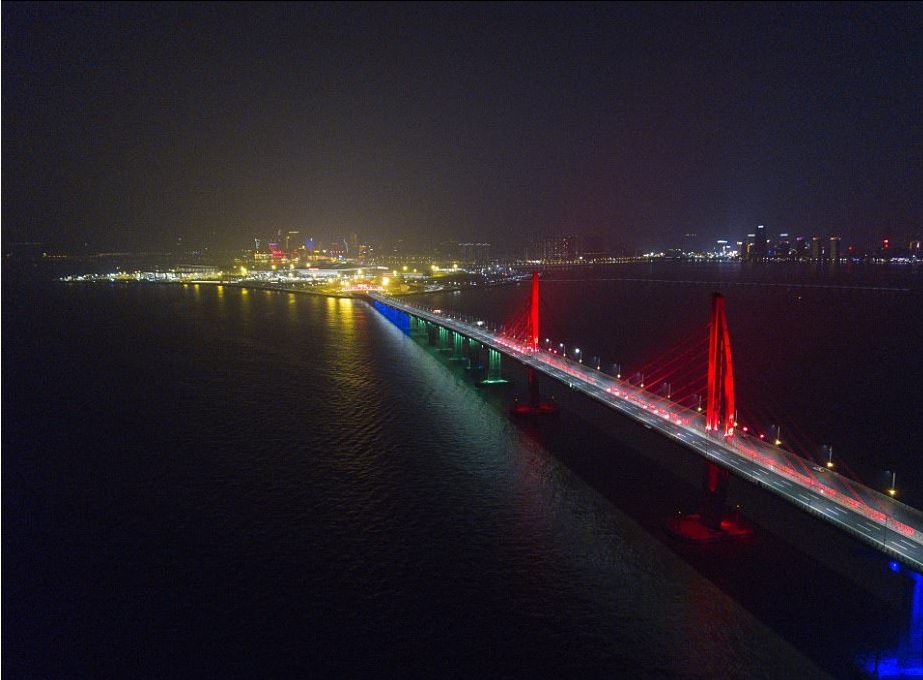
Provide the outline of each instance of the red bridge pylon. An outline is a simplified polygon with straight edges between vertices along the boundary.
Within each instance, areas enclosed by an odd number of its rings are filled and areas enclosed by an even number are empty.
[[[707,431],[720,431],[723,436],[733,436],[735,415],[733,373],[730,343],[724,306],[724,296],[715,292],[712,297],[712,303],[709,332],[706,427]]]
[[[735,415],[733,373],[730,343],[723,297],[719,292],[712,295],[707,375],[707,405],[705,427],[706,438],[726,440],[734,436]],[[668,528],[680,537],[695,541],[711,541],[744,537],[752,534],[752,529],[738,511],[731,515],[725,513],[728,491],[729,471],[706,459],[703,477],[703,506],[700,514],[679,515],[668,520]]]
[[[537,372],[532,366],[527,366],[529,394],[529,404],[515,403],[511,409],[514,415],[543,415],[557,412],[557,405],[552,402],[541,402]],[[540,349],[539,342],[540,335],[539,330],[539,274],[536,270],[532,275],[532,280],[528,321],[527,328],[527,343],[532,351],[537,353]]]

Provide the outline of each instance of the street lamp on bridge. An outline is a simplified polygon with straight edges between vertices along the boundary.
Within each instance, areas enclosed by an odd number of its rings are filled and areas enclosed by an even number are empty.
[[[887,493],[891,496],[894,497],[897,491],[896,488],[896,472],[891,470],[891,486],[887,489]]]
[[[566,347],[565,343],[559,343],[559,346],[562,350],[562,355],[565,359],[566,357]]]
[[[665,397],[669,400],[672,395],[672,386],[669,382],[664,382],[661,387],[661,391],[665,393]]]
[[[580,363],[582,363],[582,357],[580,356],[581,350],[578,348],[576,348],[575,351],[575,355],[577,356],[579,364]]]

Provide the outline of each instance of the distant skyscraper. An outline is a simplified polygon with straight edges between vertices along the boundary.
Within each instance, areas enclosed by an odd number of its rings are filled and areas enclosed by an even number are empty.
[[[919,236],[913,235],[908,244],[908,250],[911,256],[920,257],[923,252],[923,241]]]
[[[758,260],[765,260],[768,256],[768,239],[764,225],[759,225],[756,229],[752,254],[752,258]]]
[[[292,249],[297,247],[298,241],[299,231],[288,231],[285,236],[284,243],[284,249],[286,253],[292,252]]]
[[[840,237],[835,235],[830,237],[829,242],[829,248],[827,256],[827,259],[833,262],[838,261],[840,256]]]
[[[822,256],[821,241],[819,236],[813,236],[811,243],[811,254],[810,256],[812,260],[819,261]]]
[[[755,244],[756,240],[756,233],[748,233],[744,242],[744,249],[743,253],[748,260],[756,259],[756,248]]]
[[[779,233],[779,242],[776,251],[776,257],[781,258],[789,258],[792,254],[792,247],[789,235],[788,233]]]
[[[461,261],[467,264],[487,264],[490,260],[490,243],[459,243],[458,248]]]
[[[564,236],[544,239],[543,244],[543,255],[542,259],[549,262],[567,262],[576,260],[576,236]]]

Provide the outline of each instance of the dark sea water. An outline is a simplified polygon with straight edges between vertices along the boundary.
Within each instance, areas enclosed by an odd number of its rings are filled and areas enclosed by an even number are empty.
[[[881,603],[773,535],[701,555],[674,543],[662,529],[662,502],[689,489],[667,475],[650,486],[651,468],[631,447],[601,435],[568,412],[541,426],[512,421],[505,410],[517,386],[488,391],[360,301],[196,285],[76,285],[17,281],[5,273],[3,291],[3,674],[9,678],[448,677],[777,678],[863,677],[861,657],[886,662],[895,651],[920,661],[912,627],[914,600]],[[646,362],[651,349],[706,325],[709,285],[572,281],[585,275],[558,271],[547,275],[546,303],[585,298],[563,318],[545,314],[551,337],[593,343],[608,362]],[[736,361],[774,364],[769,391],[785,387],[804,359],[842,351],[845,371],[855,359],[848,342],[838,350],[822,345],[832,330],[818,327],[808,343],[765,309],[761,322],[768,341],[784,336],[791,365],[746,350],[746,311],[760,311],[756,303],[737,300],[727,289]],[[897,389],[919,364],[899,350],[919,348],[919,295],[865,290],[838,308],[860,318],[869,300],[887,316],[904,303],[916,322],[893,321],[876,346],[893,362]],[[428,300],[509,317],[527,293],[511,287]],[[920,412],[889,402],[918,442]],[[834,303],[801,291],[811,306],[795,315],[804,322]],[[801,382],[811,384],[827,374],[815,367]],[[857,337],[881,331],[877,316]],[[621,286],[640,286],[647,294],[620,294]],[[887,562],[870,558],[868,568],[887,570]],[[648,315],[631,318],[632,300]]]

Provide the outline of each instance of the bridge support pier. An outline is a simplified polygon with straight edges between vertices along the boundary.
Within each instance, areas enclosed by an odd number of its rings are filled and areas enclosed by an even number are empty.
[[[501,354],[496,350],[488,348],[488,354],[487,373],[484,379],[477,384],[483,386],[494,384],[504,384],[509,382],[502,377],[501,364]]]
[[[753,528],[742,514],[739,506],[732,512],[728,512],[727,507],[729,472],[710,461],[706,461],[703,473],[703,503],[700,513],[690,514],[679,513],[667,521],[667,529],[679,538],[693,542],[713,542],[740,539],[750,537],[753,533]]]
[[[451,336],[455,334],[447,328],[439,325],[438,330],[438,344],[437,349],[441,352],[452,352],[452,343]]]
[[[456,332],[452,332],[452,354],[451,361],[456,362],[461,362],[466,360],[464,349],[464,336]]]
[[[538,372],[531,366],[527,366],[529,399],[527,404],[522,404],[517,400],[513,405],[511,410],[514,415],[543,415],[557,412],[557,405],[552,402],[541,402],[538,379]],[[533,352],[539,352],[539,272],[533,272],[531,282],[530,306],[527,333],[527,341]]]
[[[511,411],[514,415],[522,415],[527,416],[552,414],[557,413],[558,409],[557,405],[552,401],[546,402],[542,402],[540,395],[538,376],[538,372],[531,366],[527,366],[529,398],[528,403],[524,404],[517,399],[512,406]]]
[[[729,474],[727,470],[719,467],[714,463],[707,461],[704,468],[703,483],[704,500],[701,515],[701,524],[710,532],[722,532],[722,523],[728,492],[728,482]]]
[[[473,370],[471,371],[483,369],[480,359],[480,343],[469,338],[465,338],[466,348],[465,355],[468,362],[467,370]]]

